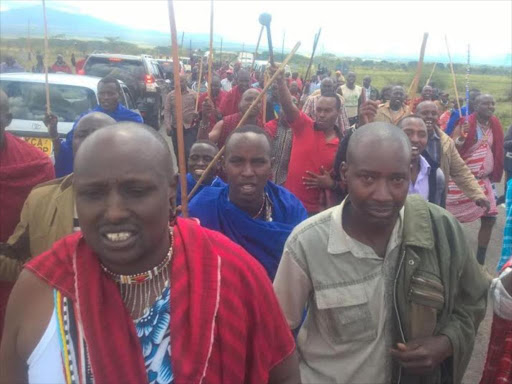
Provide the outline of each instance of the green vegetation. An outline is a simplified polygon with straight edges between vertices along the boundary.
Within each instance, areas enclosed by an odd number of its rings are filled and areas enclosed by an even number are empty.
[[[372,78],[372,85],[380,89],[387,85],[396,84],[403,85],[407,91],[416,71],[417,62],[413,61],[407,63],[369,60],[357,58],[341,58],[331,54],[324,54],[315,58],[314,62],[313,73],[320,67],[327,68],[332,71],[339,69],[345,73],[349,70],[357,73],[357,83],[361,83],[364,76],[369,74]],[[164,56],[170,56],[171,50],[170,46],[146,47],[121,41],[115,36],[106,36],[104,41],[67,39],[62,35],[51,37],[49,42],[50,50],[49,60],[50,66],[56,59],[57,54],[62,54],[68,63],[73,52],[78,60],[86,55],[95,51],[131,54],[150,54],[156,57]],[[479,89],[483,92],[492,94],[496,101],[496,114],[500,119],[505,130],[512,122],[512,69],[508,67],[475,66],[471,68],[470,87]],[[36,52],[43,52],[43,40],[39,38],[28,40],[24,38],[16,39],[0,39],[0,62],[8,55],[13,55],[21,65],[29,70],[36,62],[35,56]],[[431,84],[449,93],[451,99],[455,96],[449,67],[439,62],[431,80]],[[462,64],[455,64],[454,68],[457,79],[457,89],[460,97],[465,98],[465,83],[466,67]],[[304,75],[309,61],[308,57],[300,55],[295,55],[291,62],[292,69]],[[433,63],[425,63],[417,92],[421,90],[432,70]],[[236,54],[222,52],[222,60],[235,60]],[[257,56],[258,61],[268,59],[268,53],[264,52]],[[184,47],[180,52],[180,56],[189,56],[188,47]],[[218,49],[214,54],[216,59],[220,59]],[[283,60],[280,54],[276,54],[276,60]],[[28,60],[28,51],[32,52],[31,61]],[[203,51],[208,51],[206,46]]]

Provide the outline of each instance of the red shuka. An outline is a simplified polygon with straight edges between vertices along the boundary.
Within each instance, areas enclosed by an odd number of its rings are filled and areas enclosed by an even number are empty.
[[[178,218],[174,230],[174,253],[170,274],[171,294],[170,298],[172,367],[175,384],[212,383],[266,383],[270,370],[293,352],[295,344],[276,298],[270,281],[260,264],[240,247],[219,233],[202,228],[195,221]],[[148,379],[141,349],[133,321],[121,298],[118,287],[101,269],[98,258],[85,242],[80,232],[68,236],[54,244],[52,249],[30,261],[25,267],[72,300],[82,325],[95,383],[147,383]]]
[[[500,182],[503,174],[504,166],[504,136],[502,127],[500,121],[496,116],[492,116],[489,121],[493,136],[493,144],[491,149],[493,154],[494,166],[492,173],[489,177],[492,182]],[[477,119],[476,113],[472,113],[468,118],[469,126],[469,131],[463,146],[459,151],[462,158],[465,160],[466,153],[475,143],[477,139],[476,137]],[[462,123],[464,118],[461,118]]]
[[[230,91],[226,93],[220,105],[220,111],[223,116],[231,115],[239,112],[239,104],[241,100],[243,94],[240,90],[238,85],[233,87]]]

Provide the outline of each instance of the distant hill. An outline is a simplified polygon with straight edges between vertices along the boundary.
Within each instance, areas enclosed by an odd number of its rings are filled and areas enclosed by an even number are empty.
[[[64,34],[66,38],[101,39],[107,37],[119,37],[119,40],[138,44],[160,46],[168,46],[170,42],[170,34],[153,30],[135,29],[101,20],[88,15],[74,14],[47,8],[48,34],[52,36]],[[0,35],[5,38],[12,37],[27,37],[28,22],[30,21],[31,37],[40,37],[44,35],[42,7],[34,6],[35,7],[18,8],[0,12]],[[208,47],[210,35],[185,33],[184,46],[187,47],[192,40],[192,49]],[[223,41],[223,50],[241,50],[243,43]],[[247,44],[245,49],[255,49],[254,44]],[[214,37],[218,45],[220,37]],[[181,32],[178,32],[178,37],[181,38]]]

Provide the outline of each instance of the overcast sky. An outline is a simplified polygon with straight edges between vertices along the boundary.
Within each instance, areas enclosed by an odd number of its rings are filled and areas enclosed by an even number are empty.
[[[322,26],[322,33],[318,49],[319,53],[328,52],[351,56],[365,55],[378,57],[384,55],[416,57],[419,53],[423,32],[430,32],[426,53],[426,57],[446,56],[445,33],[448,37],[452,55],[460,61],[465,57],[468,42],[471,46],[471,54],[475,62],[485,62],[488,57],[507,55],[512,52],[512,0],[492,1],[449,1],[445,0],[375,1],[288,1],[214,0],[215,14],[214,31],[216,47],[220,44],[220,35],[226,40],[256,44],[260,26],[257,16],[265,11],[272,15],[271,27],[275,51],[280,52],[283,34],[286,33],[285,49],[291,49],[297,41],[302,41],[301,52],[309,53],[312,47],[314,34]],[[166,0],[125,1],[47,0],[47,7],[72,12],[80,12],[115,23],[143,29],[170,30]],[[175,6],[177,29],[186,33],[209,33],[210,2],[202,0],[176,0]],[[41,4],[41,1],[15,1],[1,0],[1,10],[23,6]],[[511,65],[509,60],[501,65]],[[266,50],[266,38],[262,48]]]

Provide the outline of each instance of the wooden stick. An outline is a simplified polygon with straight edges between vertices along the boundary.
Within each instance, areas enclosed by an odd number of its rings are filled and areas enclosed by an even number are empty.
[[[251,72],[254,68],[255,62],[259,47],[261,39],[265,27],[266,26],[262,25],[260,31],[259,36],[258,38],[256,47],[251,66]]]
[[[437,62],[435,62],[432,69],[429,77],[425,85],[429,85],[432,77],[436,68],[437,64]]]
[[[201,82],[202,77],[203,67],[203,60],[202,55],[200,61],[199,75],[197,93],[196,103],[195,107],[195,111],[196,113],[198,112],[199,98],[201,85],[202,81]]]
[[[414,77],[409,89],[409,98],[412,102],[414,99],[416,95],[417,89],[419,82],[421,76],[425,53],[427,40],[428,40],[429,33],[424,33],[423,38],[423,39],[420,51],[420,55],[415,76]]]
[[[179,59],[175,18],[173,3],[173,0],[168,0],[168,6],[172,43],[172,51],[174,70],[175,96],[176,126],[177,131],[178,153],[178,162],[181,187],[182,205],[182,213],[183,217],[188,217],[188,205],[187,190],[186,169],[185,148],[184,143],[183,120],[182,100],[180,78]]]
[[[46,13],[45,0],[42,0],[43,11],[44,25],[44,58],[45,80],[46,104],[46,110],[47,114],[51,114],[50,96],[48,76],[48,64],[49,66],[48,59],[49,52],[48,43],[48,39],[47,20]]]
[[[212,80],[212,75],[213,53],[213,31],[214,11],[214,7],[213,0],[211,0],[210,24],[210,42],[209,46],[208,67],[208,85],[207,90],[209,99],[212,100],[211,86]]]
[[[285,59],[276,72],[265,85],[262,91],[258,96],[252,103],[236,127],[234,131],[243,125],[244,125],[251,112],[258,104],[262,99],[264,95],[268,89],[272,84],[280,73],[283,72],[285,67],[294,55],[300,46],[300,42],[298,42],[289,54]],[[225,149],[225,146],[223,146],[205,170],[188,196],[188,200],[192,197],[209,173],[213,167],[220,159],[224,153]]]
[[[459,113],[459,117],[462,117],[461,108],[459,100],[459,95],[458,95],[456,79],[455,73],[453,67],[451,56],[448,43],[447,37],[445,34],[445,41],[448,55],[452,78],[456,101]]]
[[[266,122],[266,95],[265,93],[262,99],[262,121],[264,125]],[[263,84],[265,88],[265,86],[269,79],[268,74],[265,70],[264,76],[264,80]]]

